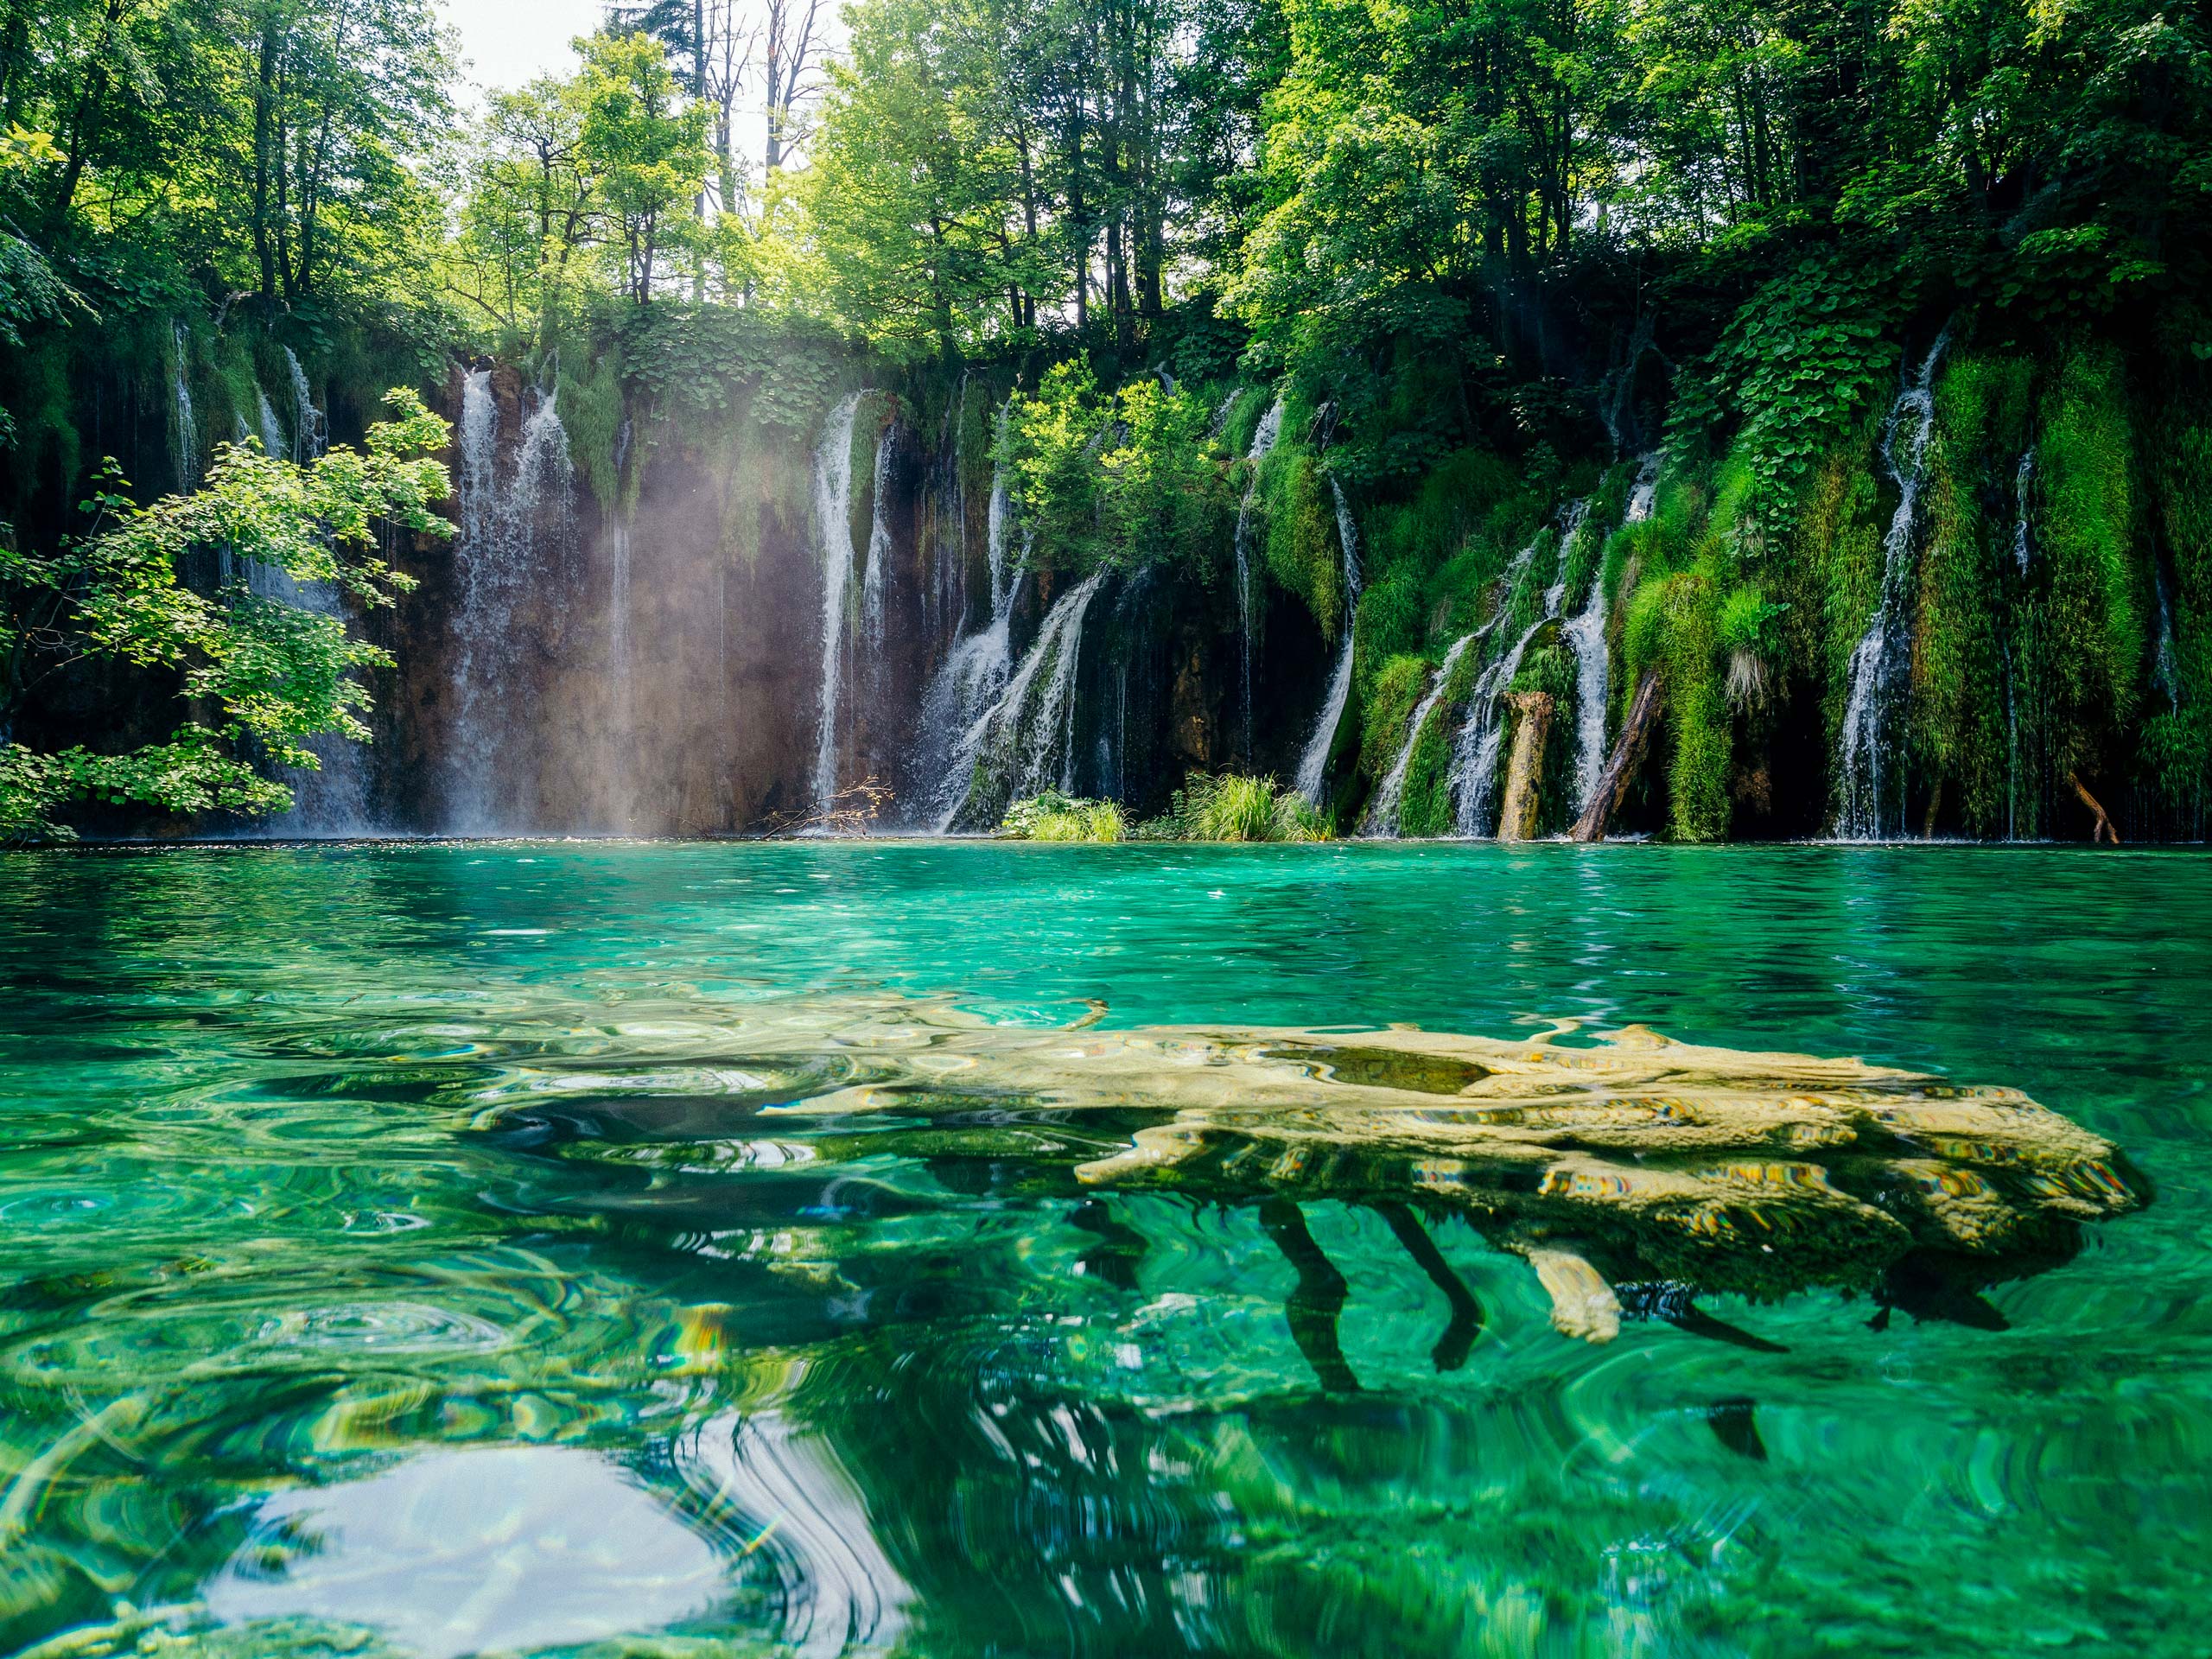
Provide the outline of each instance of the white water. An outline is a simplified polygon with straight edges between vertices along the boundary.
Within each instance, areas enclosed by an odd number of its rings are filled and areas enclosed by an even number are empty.
[[[892,544],[886,503],[889,471],[894,452],[893,427],[887,423],[878,441],[873,468],[871,527],[866,556],[861,601],[861,635],[872,650],[881,645],[885,634],[887,569]]]
[[[175,429],[174,435],[177,475],[181,489],[190,490],[200,483],[199,437],[194,404],[188,382],[188,336],[183,323],[172,324],[175,350],[173,392],[175,408]]]
[[[444,824],[449,833],[485,834],[527,828],[530,802],[512,799],[527,781],[517,776],[505,715],[522,680],[518,666],[525,644],[518,624],[517,608],[541,588],[544,556],[568,536],[573,511],[574,471],[554,394],[545,394],[524,422],[511,479],[502,487],[499,451],[499,411],[486,370],[465,375],[459,435],[459,532],[454,549],[459,600],[452,620],[454,717],[447,748]]]
[[[1453,672],[1468,647],[1488,632],[1494,622],[1456,639],[1432,677],[1425,694],[1411,715],[1402,745],[1364,817],[1363,834],[1394,839],[1397,835],[1405,781],[1420,735],[1446,691]]]
[[[291,347],[283,347],[295,405],[294,460],[303,463],[321,456],[327,447],[327,423],[323,412],[315,406],[305,372]]]
[[[2180,708],[2180,685],[2172,615],[2172,602],[2166,570],[2163,561],[2154,556],[2152,559],[2158,622],[2152,683],[2164,692],[2176,710]]]
[[[289,454],[290,448],[275,410],[265,390],[257,387],[258,433],[264,454],[274,458]]]
[[[1015,520],[1003,467],[995,464],[987,507],[986,556],[991,610],[984,626],[957,639],[925,689],[916,737],[915,772],[923,793],[917,810],[909,819],[944,833],[966,803],[989,714],[1001,696],[1012,671],[1011,625],[1020,579],[1008,570],[1007,537]],[[1011,396],[996,419],[1002,431]]]
[[[1504,726],[1504,697],[1518,671],[1525,652],[1538,632],[1558,618],[1566,595],[1566,574],[1573,540],[1588,512],[1586,499],[1569,505],[1560,520],[1555,578],[1543,591],[1543,612],[1501,658],[1484,667],[1470,696],[1466,715],[1455,741],[1452,765],[1447,781],[1455,808],[1455,830],[1461,836],[1484,837],[1494,832],[1491,814]],[[1540,530],[1515,556],[1498,589],[1497,607],[1485,630],[1510,614],[1515,596],[1550,531]]]
[[[1356,526],[1340,485],[1332,474],[1330,481],[1334,498],[1343,559],[1344,614],[1342,636],[1323,708],[1302,753],[1294,784],[1295,790],[1312,806],[1319,808],[1329,757],[1348,697],[1353,666],[1356,612],[1362,586]]]
[[[1840,734],[1839,761],[1842,801],[1836,830],[1840,839],[1874,840],[1902,825],[1902,795],[1891,812],[1892,785],[1885,788],[1909,668],[1913,541],[1928,443],[1935,423],[1932,379],[1948,339],[1948,329],[1938,337],[1910,383],[1901,391],[1887,418],[1882,445],[1884,463],[1900,493],[1883,544],[1884,567],[1880,594],[1868,626],[1850,658],[1848,698]]]
[[[609,553],[609,672],[616,708],[617,728],[626,732],[631,728],[633,692],[631,634],[633,581],[632,535],[629,519],[618,507],[607,518],[607,529]]]
[[[1577,747],[1574,809],[1580,816],[1593,796],[1603,770],[1610,690],[1607,595],[1602,563],[1594,574],[1584,609],[1563,625],[1562,633],[1573,652],[1576,661]],[[1624,514],[1624,524],[1647,521],[1653,508],[1662,456],[1656,451],[1643,456]]]
[[[1242,703],[1245,757],[1249,764],[1254,714],[1252,666],[1254,650],[1254,625],[1250,568],[1252,547],[1251,512],[1257,491],[1257,468],[1276,443],[1284,416],[1284,401],[1278,396],[1256,425],[1248,459],[1255,469],[1242,499],[1233,541],[1240,630]],[[1216,423],[1224,421],[1236,394],[1232,393],[1224,404]]]
[[[1075,685],[1087,612],[1105,574],[1102,569],[1062,594],[1049,610],[1033,644],[995,702],[972,724],[957,747],[967,755],[969,776],[979,761],[995,782],[1004,784],[1006,800],[1020,799],[1051,788],[1071,791],[1075,726]],[[937,828],[948,830],[968,798],[964,790]]]
[[[817,453],[813,485],[817,544],[823,576],[817,756],[813,779],[813,801],[817,814],[829,812],[837,792],[837,726],[842,686],[848,596],[855,558],[849,526],[850,448],[855,418],[864,391],[849,394],[829,416]]]
[[[2015,486],[2016,504],[2016,521],[2013,542],[2013,554],[2019,574],[2025,576],[2031,559],[2029,526],[2031,484],[2035,450],[2031,447],[2022,454],[2016,473]]]

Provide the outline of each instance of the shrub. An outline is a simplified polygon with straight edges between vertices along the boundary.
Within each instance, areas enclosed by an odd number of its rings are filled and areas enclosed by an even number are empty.
[[[1192,773],[1173,795],[1167,813],[1145,825],[1141,832],[1147,839],[1211,842],[1313,842],[1330,838],[1326,820],[1294,791],[1282,788],[1273,778],[1225,774]]]
[[[1120,807],[1114,802],[1070,797],[1055,791],[1011,803],[996,833],[1001,838],[1055,842],[1117,842],[1127,838],[1127,827]]]

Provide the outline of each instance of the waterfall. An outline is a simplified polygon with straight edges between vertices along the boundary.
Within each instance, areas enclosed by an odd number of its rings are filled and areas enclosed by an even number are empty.
[[[619,729],[629,730],[632,694],[631,632],[632,614],[632,556],[630,519],[618,509],[608,518],[607,525],[609,556],[608,658]]]
[[[295,417],[293,459],[302,463],[318,458],[326,451],[327,442],[327,423],[322,411],[316,407],[307,377],[296,355],[289,346],[283,348],[294,402]]]
[[[837,792],[837,730],[844,658],[849,589],[855,557],[849,527],[850,448],[858,408],[866,393],[855,391],[839,403],[826,422],[815,461],[814,501],[817,546],[823,577],[817,756],[813,779],[813,801],[817,813],[828,813]]]
[[[2180,709],[2181,693],[2173,622],[2171,588],[2164,563],[2154,553],[2152,561],[2153,569],[2158,623],[2152,681],[2153,685],[2164,692],[2172,709]]]
[[[1607,595],[1602,563],[1594,573],[1585,608],[1565,624],[1562,632],[1573,653],[1576,665],[1577,757],[1574,806],[1578,815],[1586,809],[1595,791],[1604,766],[1610,686]],[[1624,514],[1624,524],[1644,522],[1652,512],[1662,457],[1655,451],[1643,456]]]
[[[1362,587],[1356,527],[1338,480],[1331,475],[1343,559],[1344,614],[1341,641],[1321,713],[1302,753],[1294,785],[1298,793],[1316,809],[1320,805],[1329,754],[1348,698],[1353,667],[1356,612]]]
[[[2017,468],[2015,480],[2016,519],[2013,543],[2013,554],[2019,574],[2025,576],[2031,559],[2029,532],[2030,491],[2035,449],[2031,447],[2023,453]]]
[[[1252,680],[1254,632],[1250,565],[1252,548],[1251,511],[1257,492],[1257,467],[1271,451],[1278,438],[1284,415],[1284,401],[1278,396],[1256,425],[1248,459],[1255,470],[1241,500],[1234,539],[1235,568],[1240,627],[1242,700],[1245,757],[1249,765],[1254,715]],[[1233,391],[1223,405],[1217,422],[1224,421],[1236,395]]]
[[[1503,698],[1517,673],[1528,645],[1554,619],[1548,615],[1530,626],[1504,655],[1484,669],[1470,697],[1469,712],[1455,745],[1450,782],[1455,809],[1456,830],[1463,837],[1481,838],[1491,835],[1494,827],[1489,816],[1504,727]]]
[[[459,524],[454,555],[459,589],[452,620],[454,713],[448,743],[445,829],[459,834],[486,834],[531,827],[513,815],[520,787],[505,715],[519,694],[524,648],[518,611],[543,588],[544,555],[566,543],[573,512],[574,470],[554,393],[544,393],[523,423],[511,480],[502,488],[499,454],[499,417],[488,370],[476,370],[464,376],[459,438]]]
[[[265,454],[272,458],[289,454],[290,446],[286,441],[281,423],[265,390],[257,386],[258,434]]]
[[[1909,666],[1913,538],[1928,446],[1935,423],[1932,378],[1948,338],[1948,329],[1939,335],[1911,381],[1902,389],[1887,418],[1882,443],[1883,462],[1899,491],[1899,499],[1883,543],[1884,568],[1880,594],[1868,626],[1851,657],[1848,671],[1849,693],[1841,731],[1839,762],[1843,798],[1837,827],[1840,839],[1874,840],[1901,822],[1902,798],[1896,815],[1888,812],[1884,766],[1894,744]]]
[[[1542,593],[1543,612],[1501,658],[1484,666],[1471,694],[1466,715],[1456,741],[1448,783],[1455,810],[1455,828],[1463,837],[1484,837],[1493,832],[1490,816],[1504,727],[1504,697],[1517,673],[1527,648],[1543,628],[1556,620],[1565,602],[1567,570],[1573,540],[1588,512],[1587,499],[1570,504],[1560,518],[1556,576]],[[1548,534],[1548,527],[1538,531],[1510,562],[1500,587],[1497,609],[1484,630],[1503,621]],[[1603,658],[1602,612],[1599,631],[1599,650]],[[1595,586],[1602,593],[1602,571]]]
[[[1662,452],[1653,451],[1646,454],[1642,459],[1637,475],[1632,486],[1624,519],[1624,524],[1643,522],[1649,518],[1656,505],[1656,495],[1662,459]]]
[[[1577,815],[1586,809],[1597,787],[1604,765],[1609,690],[1609,664],[1605,589],[1602,568],[1594,577],[1586,608],[1565,624],[1562,632],[1573,653],[1576,665],[1577,731],[1578,742],[1574,804]]]
[[[1407,773],[1421,734],[1445,694],[1455,669],[1468,647],[1489,632],[1494,622],[1460,637],[1452,645],[1440,665],[1433,672],[1425,694],[1413,712],[1402,741],[1392,766],[1378,788],[1376,798],[1364,816],[1363,834],[1394,838],[1399,834],[1399,817]]]
[[[886,504],[889,470],[893,454],[893,427],[887,423],[880,435],[874,456],[872,486],[871,529],[866,554],[861,605],[861,634],[871,648],[880,647],[884,640],[887,566],[892,546]]]
[[[942,833],[948,830],[969,796],[988,718],[1006,687],[1012,671],[1011,628],[1020,577],[1008,571],[1007,537],[1014,516],[1003,466],[995,461],[987,508],[986,555],[990,607],[985,626],[957,639],[925,691],[912,769],[919,784],[918,811],[911,819]],[[1012,397],[996,418],[1001,431]]]
[[[194,404],[188,381],[188,334],[183,322],[172,323],[175,353],[173,391],[175,414],[174,439],[179,490],[190,490],[199,483],[199,438]]]
[[[1035,639],[995,702],[975,721],[957,747],[967,756],[969,776],[979,767],[993,784],[989,798],[995,806],[1052,788],[1072,790],[1075,723],[1075,682],[1087,612],[1105,574],[1098,570],[1059,596],[1048,611]],[[937,827],[940,833],[949,829],[974,793],[963,792]]]
[[[925,593],[927,634],[932,646],[950,647],[963,627],[968,548],[967,496],[962,454],[970,371],[963,371],[957,400],[950,410],[939,456],[936,495],[937,533],[931,537],[932,564],[930,582]],[[948,519],[953,530],[949,537],[942,529]]]

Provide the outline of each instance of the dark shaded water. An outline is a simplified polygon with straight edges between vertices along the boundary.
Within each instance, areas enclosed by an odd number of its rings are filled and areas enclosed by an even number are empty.
[[[1501,1654],[2198,1653],[2212,1543],[2212,866],[2199,855],[2013,849],[1117,848],[824,842],[766,845],[448,845],[16,855],[0,878],[0,1652],[80,1630],[79,1651],[252,1654]],[[1451,1275],[1426,1273],[1378,1210],[1313,1198],[1290,1218],[1343,1284],[1333,1336],[1348,1375],[1320,1387],[1311,1325],[1314,1264],[1278,1211],[1173,1190],[1080,1192],[1038,1153],[935,1158],[788,1107],[845,1084],[905,998],[939,1017],[1043,1027],[1105,1006],[1104,1029],[1184,1022],[1427,1027],[1512,1039],[1560,1020],[1648,1024],[1697,1043],[1845,1056],[2016,1088],[2126,1150],[2156,1200],[2082,1235],[2081,1252],[1925,1319],[1829,1290],[1699,1304],[1761,1347],[1641,1320],[1602,1345],[1560,1335],[1530,1265],[1455,1218],[1426,1225]],[[1440,1338],[1467,1323],[1440,1283],[1455,1274],[1481,1313],[1456,1368],[1440,1370]]]

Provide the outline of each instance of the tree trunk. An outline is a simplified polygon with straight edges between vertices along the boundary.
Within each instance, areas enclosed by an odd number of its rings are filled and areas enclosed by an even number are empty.
[[[1534,839],[1538,828],[1541,772],[1548,731],[1556,703],[1552,695],[1541,692],[1511,693],[1507,699],[1516,715],[1513,743],[1497,831],[1500,842],[1518,842]]]
[[[2094,817],[2093,845],[2108,840],[2113,846],[2120,845],[2120,838],[2107,811],[2074,772],[2069,771],[2066,779],[2077,797]]]
[[[1569,833],[1572,840],[1588,842],[1602,841],[1639,766],[1662,702],[1660,677],[1655,671],[1646,673],[1638,687],[1624,727],[1585,811]]]

